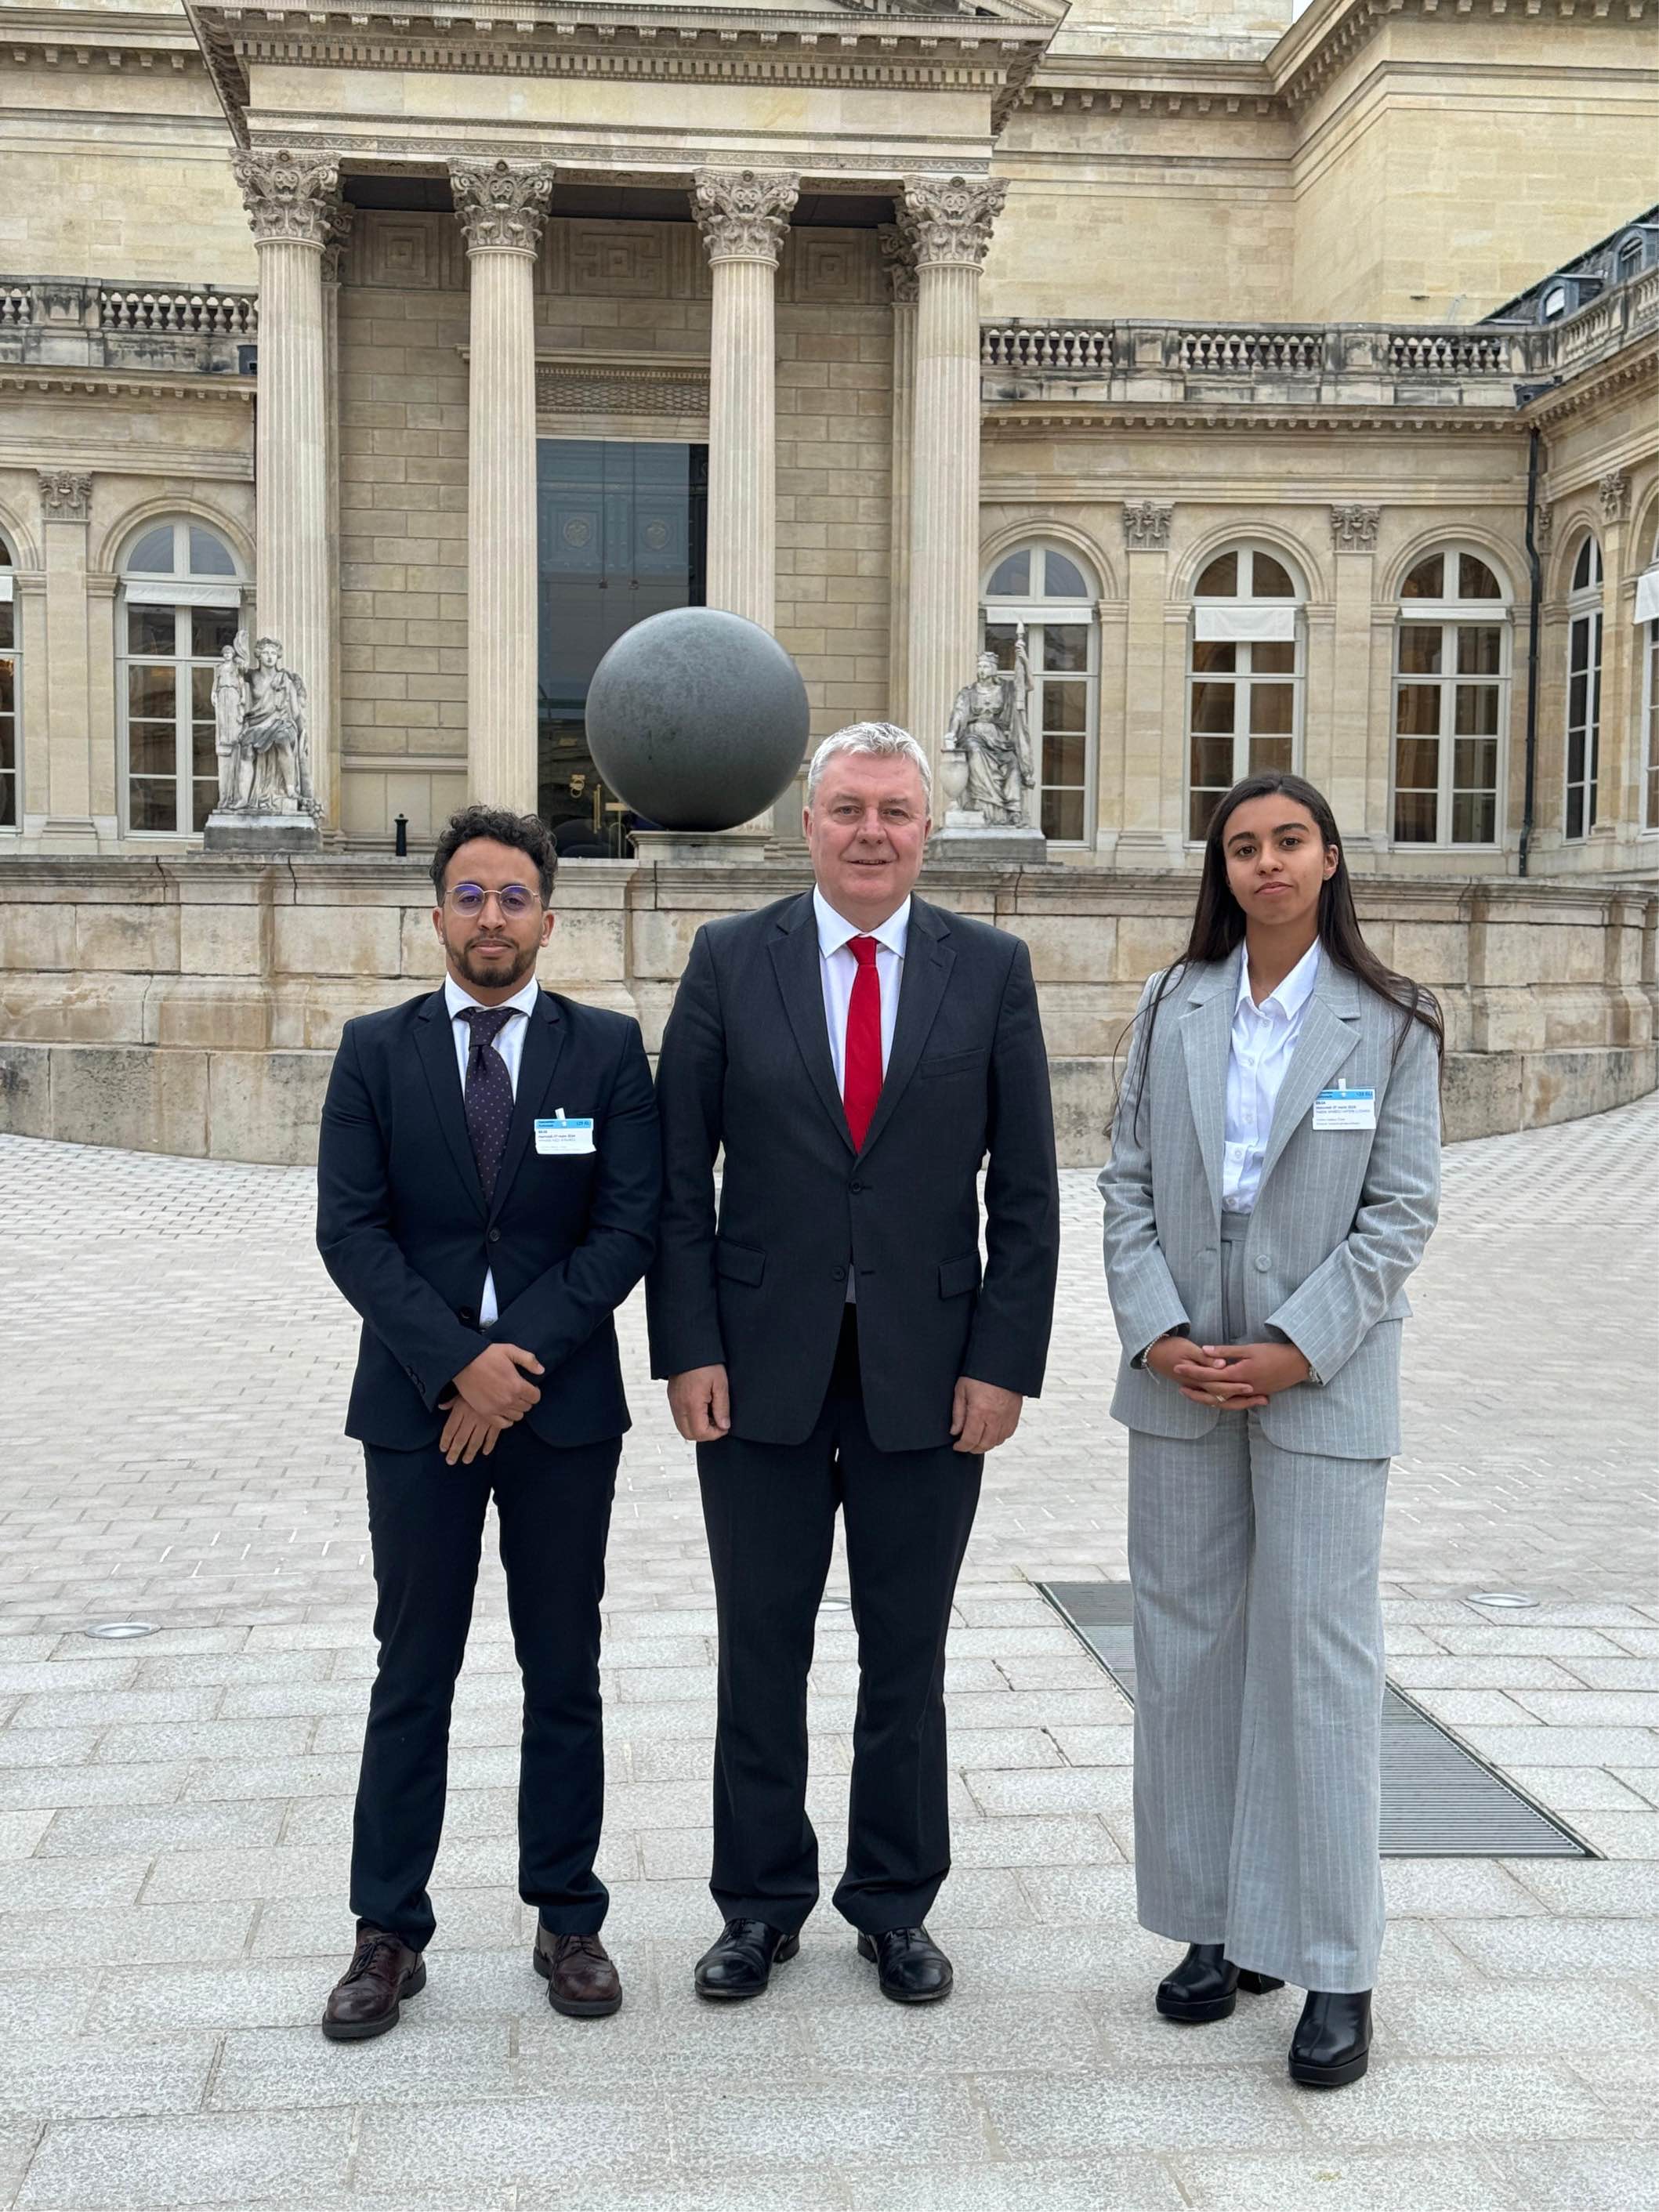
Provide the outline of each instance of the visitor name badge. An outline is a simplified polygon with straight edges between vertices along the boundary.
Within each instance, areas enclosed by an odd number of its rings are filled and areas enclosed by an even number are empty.
[[[595,1150],[593,1139],[594,1122],[592,1118],[568,1118],[561,1109],[553,1118],[538,1118],[534,1125],[536,1152],[542,1155],[592,1154]]]
[[[1340,1084],[1320,1093],[1313,1107],[1313,1127],[1316,1131],[1334,1130],[1368,1130],[1376,1128],[1376,1091],[1370,1088],[1350,1090]]]

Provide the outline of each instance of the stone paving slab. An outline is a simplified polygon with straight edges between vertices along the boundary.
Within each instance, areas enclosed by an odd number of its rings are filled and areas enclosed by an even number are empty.
[[[528,1962],[532,1920],[512,1887],[518,1694],[498,1568],[487,1559],[458,1705],[430,1981],[395,2035],[368,2046],[326,2045],[314,2020],[350,1937],[343,1892],[356,1748],[374,1658],[360,1467],[338,1430],[356,1329],[313,1257],[308,1175],[0,1139],[0,1304],[15,1456],[0,1491],[0,2206],[55,2212],[1102,2212],[1319,2205],[1332,2212],[1659,2212],[1650,2075],[1659,2038],[1659,1625],[1653,1402],[1659,1100],[1591,1121],[1455,1148],[1407,1346],[1407,1437],[1390,1497],[1384,1606],[1395,1679],[1605,1855],[1595,1862],[1388,1861],[1391,1920],[1371,2075],[1341,2097],[1307,2098],[1283,2077],[1294,1993],[1249,2001],[1226,2026],[1182,2032],[1156,2019],[1149,1993],[1172,1954],[1133,1920],[1131,1709],[1032,1586],[1037,1580],[1122,1577],[1125,1454],[1104,1413],[1114,1358],[1091,1177],[1066,1175],[1062,1295],[1049,1389],[988,1469],[949,1650],[956,1867],[932,1923],[957,1964],[958,1994],[936,2013],[889,2007],[827,1910],[761,2006],[699,2008],[689,1974],[714,1925],[705,1887],[715,1627],[692,1468],[645,1373],[639,1301],[622,1316],[633,1407],[614,1524],[604,1673],[611,1789],[603,1858],[628,2002],[613,2021],[558,2021]],[[856,1687],[856,1637],[846,1611],[825,1610],[812,1681],[812,1807],[830,1886],[840,1846]],[[1643,1340],[1626,1372],[1586,1392],[1608,1328]],[[97,1343],[98,1388],[64,1382],[64,1346]],[[159,1627],[129,1644],[88,1640],[89,1622],[131,1617]],[[1498,1614],[1472,1595],[1510,1586],[1540,1602]]]

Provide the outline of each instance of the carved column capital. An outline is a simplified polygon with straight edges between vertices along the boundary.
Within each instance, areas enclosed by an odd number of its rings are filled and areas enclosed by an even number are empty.
[[[235,153],[232,164],[257,244],[289,242],[325,246],[338,204],[338,162],[276,150],[257,150]]]
[[[337,285],[341,281],[343,260],[349,244],[356,210],[351,204],[341,200],[337,202],[330,213],[323,252],[323,277],[325,283]]]
[[[916,305],[919,293],[919,278],[916,267],[914,235],[908,224],[902,220],[878,227],[878,235],[891,301],[895,307]]]
[[[1173,515],[1173,505],[1148,500],[1122,502],[1122,520],[1126,549],[1132,551],[1148,550],[1168,550]]]
[[[776,265],[788,227],[789,216],[799,196],[799,179],[793,173],[773,171],[702,169],[696,172],[691,196],[692,212],[711,264],[723,261],[755,261]]]
[[[1615,470],[1602,476],[1597,483],[1602,518],[1608,523],[1628,519],[1631,501],[1631,478],[1625,471]]]
[[[491,250],[518,252],[533,258],[538,248],[550,198],[554,171],[544,166],[514,166],[502,160],[491,163],[450,162],[450,179],[457,217],[465,233],[469,253]]]
[[[928,173],[908,176],[903,181],[903,227],[912,240],[916,268],[945,264],[981,268],[990,243],[994,224],[1006,201],[1006,187],[1000,179]]]
[[[1377,544],[1381,514],[1380,506],[1352,503],[1331,505],[1330,514],[1333,547],[1339,551],[1376,551]]]
[[[91,474],[59,471],[39,471],[38,478],[43,520],[84,523],[88,520],[92,483]]]

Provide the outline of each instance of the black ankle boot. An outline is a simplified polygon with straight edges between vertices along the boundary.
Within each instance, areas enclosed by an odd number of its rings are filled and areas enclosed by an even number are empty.
[[[1255,1994],[1264,1994],[1282,1987],[1282,1982],[1247,1970],[1241,1970],[1226,1959],[1222,1944],[1193,1944],[1180,1965],[1158,1986],[1156,2002],[1159,2014],[1182,2023],[1195,2024],[1225,2019],[1235,2010],[1237,1990],[1241,1988]]]
[[[1307,2087],[1330,2087],[1346,2086],[1366,2072],[1371,2034],[1371,1992],[1337,1993],[1310,1991],[1289,2053],[1290,2078]]]

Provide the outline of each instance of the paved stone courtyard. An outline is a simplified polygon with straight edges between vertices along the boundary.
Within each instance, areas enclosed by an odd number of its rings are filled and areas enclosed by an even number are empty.
[[[1050,1389],[988,1472],[951,1649],[957,1868],[932,1923],[957,1962],[958,1992],[935,2013],[886,2005],[827,1910],[763,2002],[726,2012],[696,2005],[688,1976],[714,1923],[704,1885],[714,1627],[691,1463],[646,1375],[638,1301],[623,1316],[635,1404],[612,1539],[607,1644],[610,1924],[629,1999],[611,2022],[556,2019],[529,1966],[530,1922],[512,1887],[517,1700],[498,1574],[487,1573],[458,1709],[430,1985],[388,2039],[329,2046],[314,2020],[350,1941],[343,1888],[356,1748],[373,1658],[360,1470],[339,1430],[355,1328],[313,1256],[309,1174],[0,1139],[0,1333],[6,1379],[0,1508],[0,2204],[44,2212],[334,2212],[374,2205],[409,2212],[1141,2212],[1141,2208],[1410,2207],[1413,2212],[1639,2212],[1659,2205],[1659,2158],[1644,2139],[1659,2026],[1659,1597],[1654,1583],[1657,1101],[1594,1121],[1456,1147],[1407,1342],[1408,1449],[1395,1468],[1386,1564],[1393,1678],[1606,1855],[1592,1862],[1389,1861],[1393,1912],[1370,2076],[1338,2096],[1295,2093],[1283,2077],[1295,1996],[1247,2002],[1231,2024],[1182,2032],[1155,2019],[1150,1990],[1172,1953],[1133,1923],[1128,1706],[1030,1584],[1123,1574],[1123,1443],[1103,1411],[1114,1357],[1091,1177],[1066,1175],[1065,1276]],[[815,1674],[815,1814],[833,1867],[856,1682],[849,1619],[830,1604]],[[89,1624],[139,1618],[159,1632],[125,1644],[88,1638]],[[1507,1587],[1541,1601],[1506,1615],[1468,1601]]]

